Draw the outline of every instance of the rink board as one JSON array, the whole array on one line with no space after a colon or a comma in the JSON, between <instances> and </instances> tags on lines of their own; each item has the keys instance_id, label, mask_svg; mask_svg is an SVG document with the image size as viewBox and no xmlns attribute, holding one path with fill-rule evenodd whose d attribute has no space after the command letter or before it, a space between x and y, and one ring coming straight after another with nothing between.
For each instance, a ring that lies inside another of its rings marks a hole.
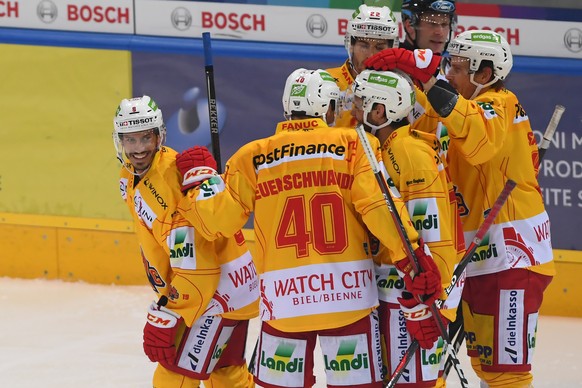
<instances>
[{"instance_id":1,"label":"rink board","mask_svg":"<svg viewBox=\"0 0 582 388\"><path fill-rule=\"evenodd\" d=\"M41 216L33 216L23 217L11 214L0 214L0 276L20 278L34 278L57 279L68 281L81 281L98 284L139 285L147 283L139 250L138 242L131 223L120 221ZM554 250L557 274L545 294L541 314L561 316L582 317L582 307L579 302L582 298L582 283L580 279L582 272L582 251ZM253 230L243 230L252 253L254 248L254 234Z\"/></svg>"}]
</instances>

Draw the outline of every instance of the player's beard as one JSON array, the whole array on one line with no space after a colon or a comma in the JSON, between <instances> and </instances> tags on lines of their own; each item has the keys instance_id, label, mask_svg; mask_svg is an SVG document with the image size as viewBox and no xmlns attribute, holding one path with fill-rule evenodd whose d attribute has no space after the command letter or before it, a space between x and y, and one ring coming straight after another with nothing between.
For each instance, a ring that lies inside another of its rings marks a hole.
<instances>
[{"instance_id":1,"label":"player's beard","mask_svg":"<svg viewBox=\"0 0 582 388\"><path fill-rule=\"evenodd\" d=\"M155 155L155 149L150 151L145 151L127 154L127 156L134 169L137 174L141 174L149 169Z\"/></svg>"}]
</instances>

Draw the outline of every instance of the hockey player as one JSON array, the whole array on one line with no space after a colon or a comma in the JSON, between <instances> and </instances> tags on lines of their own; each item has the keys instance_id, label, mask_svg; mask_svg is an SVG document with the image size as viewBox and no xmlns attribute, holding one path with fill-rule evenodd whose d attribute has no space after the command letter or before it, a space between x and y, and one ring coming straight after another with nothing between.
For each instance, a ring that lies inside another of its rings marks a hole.
<instances>
[{"instance_id":1,"label":"hockey player","mask_svg":"<svg viewBox=\"0 0 582 388\"><path fill-rule=\"evenodd\" d=\"M418 235L412 226L401 201L395 199L414 249L426 271L415 277L393 223L387 221L391 215L354 129L328 127L322 119L339 92L330 75L322 70L308 71L299 68L288 77L283 96L284 113L291 120L278 123L276 135L248 143L236 152L227 163L224 177L216 175L195 189L191 189L179 208L189 219L196 220L195 226L208 239L233 235L254 212L254 229L257 241L261 294L261 328L255 365L255 381L264 387L310 387L316 382L313 373L313 350L319 336L328 386L343 387L381 387L383 379L378 317L375 309L378 303L373 264L369 254L367 228L377 235L395 262L401 260L407 286L416 297L425 294L433 301L441 292L440 275L432 260L418 244ZM191 178L209 169L198 161L213 158L205 148L197 147L178 154L177 163L184 176L183 188L189 188ZM379 152L378 140L370 136L371 145ZM423 306L412 310L423 314Z\"/></svg>"},{"instance_id":2,"label":"hockey player","mask_svg":"<svg viewBox=\"0 0 582 388\"><path fill-rule=\"evenodd\" d=\"M457 18L455 12L455 0L403 0L401 12L402 21L405 37L399 46L408 50L423 49L429 49L435 53L441 54L445 52L448 43L452 37L455 31Z\"/></svg>"},{"instance_id":3,"label":"hockey player","mask_svg":"<svg viewBox=\"0 0 582 388\"><path fill-rule=\"evenodd\" d=\"M423 51L427 49L433 53L440 54L445 52L449 42L455 32L457 21L455 0L403 0L401 14L405 37L404 41L400 43L400 47L414 53L416 57L429 63L433 60L432 53ZM437 120L432 120L424 114L428 103L422 90L417 90L417 100L410 118L412 128L431 133L435 133L441 144L441 157L446 165L446 152L449 139L446 127L442 126ZM372 58L364 65L377 70L392 70L385 68L380 68L374 65L374 58Z\"/></svg>"},{"instance_id":4,"label":"hockey player","mask_svg":"<svg viewBox=\"0 0 582 388\"><path fill-rule=\"evenodd\" d=\"M399 46L430 62L430 54L426 55L424 50L428 49L435 53L444 53L450 40L455 33L457 21L455 0L403 0L401 12L402 24L405 35ZM447 171L447 165L446 155L449 141L447 128L433 118L429 118L425 114L428 103L422 90L416 89L416 102L409 117L412 129L435 134L440 144L439 155ZM449 330L449 336L452 341L460 331L462 337L462 319L459 313L457 318L451 324ZM457 287L460 292L463 286L462 282L458 282ZM450 182L451 192L454 193L453 184ZM366 65L372 67L368 61ZM438 76L444 80L443 75Z\"/></svg>"},{"instance_id":5,"label":"hockey player","mask_svg":"<svg viewBox=\"0 0 582 388\"><path fill-rule=\"evenodd\" d=\"M408 78L401 73L365 70L356 77L354 84L354 97L352 113L360 125L379 139L382 148L382 158L389 176L389 181L398 191L407 207L413 223L420 236L428 246L440 272L443 289L449 288L454 266L462 256L464 249L464 241L454 193L439 154L440 145L435 135L410 129L408 117L415 102L415 91ZM380 329L387 352L385 362L391 375L399 360L403 343L399 336L401 319L400 304L408 309L414 301L402 298L402 288L397 280L396 269L393 265L380 265L379 260L384 253L381 248L376 255L376 272L380 303L379 312L381 325ZM434 344L435 339L440 336L435 322L431 320L431 335L423 345L422 356L417 356L408 381L402 381L396 386L411 387L421 387L434 386L444 364L442 340ZM449 322L455 319L456 310L461 298L461 289L455 287L449 296L443 292L439 297L444 303L440 311Z\"/></svg>"},{"instance_id":6,"label":"hockey player","mask_svg":"<svg viewBox=\"0 0 582 388\"><path fill-rule=\"evenodd\" d=\"M334 77L340 89L341 97L338 117L336 121L336 126L354 128L356 124L355 120L351 115L351 86L356 76L365 69L364 60L386 48L398 47L398 25L392 11L387 7L377 7L365 5L360 5L353 15L346 28L344 43L349 58L339 67L325 70Z\"/></svg>"},{"instance_id":7,"label":"hockey player","mask_svg":"<svg viewBox=\"0 0 582 388\"><path fill-rule=\"evenodd\" d=\"M467 334L467 346L473 367L485 387L530 387L532 381L531 362L534 349L538 314L544 291L555 274L548 217L537 178L539 166L538 150L527 114L514 94L506 89L503 82L510 72L513 62L509 44L501 35L487 30L466 31L454 39L449 46L451 57L447 64L447 82L433 78L436 62L420 68L414 59L407 58L408 63L398 65L422 82L430 107L426 116L435 116L446 125L450 138L449 169L465 211L462 215L466 240L471 240L508 178L518 183L467 268L467 279L463 296L464 323Z\"/></svg>"},{"instance_id":8,"label":"hockey player","mask_svg":"<svg viewBox=\"0 0 582 388\"><path fill-rule=\"evenodd\" d=\"M244 354L249 319L258 315L258 276L241 232L237 231L231 238L219 238L212 242L203 239L175 208L182 197L180 176L175 161L176 151L164 146L166 132L161 110L149 96L122 100L115 114L113 138L118 158L122 163L120 183L121 194L133 217L146 275L159 300L149 306L143 337L144 352L152 362L159 362L153 377L153 387L176 388L199 387L201 379L215 387L253 387L252 375L247 371Z\"/></svg>"}]
</instances>

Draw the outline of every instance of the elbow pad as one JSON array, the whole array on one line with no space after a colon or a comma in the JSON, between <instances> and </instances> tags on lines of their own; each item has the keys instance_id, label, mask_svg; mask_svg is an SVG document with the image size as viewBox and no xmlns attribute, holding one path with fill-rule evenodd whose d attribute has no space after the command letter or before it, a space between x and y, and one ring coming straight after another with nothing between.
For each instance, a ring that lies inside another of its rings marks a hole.
<instances>
[{"instance_id":1,"label":"elbow pad","mask_svg":"<svg viewBox=\"0 0 582 388\"><path fill-rule=\"evenodd\" d=\"M435 111L442 117L446 117L453 111L458 99L458 92L447 82L439 78L427 93L428 100Z\"/></svg>"}]
</instances>

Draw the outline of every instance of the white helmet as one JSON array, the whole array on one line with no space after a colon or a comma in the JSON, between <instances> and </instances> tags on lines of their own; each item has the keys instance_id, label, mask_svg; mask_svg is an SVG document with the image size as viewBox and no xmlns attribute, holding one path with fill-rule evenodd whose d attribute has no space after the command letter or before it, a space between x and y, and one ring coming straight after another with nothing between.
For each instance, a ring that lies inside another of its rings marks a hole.
<instances>
[{"instance_id":1,"label":"white helmet","mask_svg":"<svg viewBox=\"0 0 582 388\"><path fill-rule=\"evenodd\" d=\"M458 56L470 59L469 70L473 73L478 70L483 60L491 61L493 63L494 79L484 86L488 86L499 80L504 80L511 70L513 63L512 55L509 44L504 37L497 33L489 30L469 30L460 34L452 40L448 47L448 52L453 56ZM473 82L473 76L471 73L471 82Z\"/></svg>"},{"instance_id":2,"label":"white helmet","mask_svg":"<svg viewBox=\"0 0 582 388\"><path fill-rule=\"evenodd\" d=\"M166 136L166 130L161 110L156 103L151 97L145 95L141 97L122 100L117 109L113 121L114 126L113 137L114 145L116 149L118 159L124 164L124 156L123 147L121 143L121 135L153 129L159 136L158 149L164 144Z\"/></svg>"},{"instance_id":3,"label":"white helmet","mask_svg":"<svg viewBox=\"0 0 582 388\"><path fill-rule=\"evenodd\" d=\"M415 103L415 92L408 77L401 73L386 71L365 70L356 77L353 86L354 96L358 97L362 99L363 117L364 123L370 127L374 135L378 129L382 128L395 121L399 121L408 116L412 109ZM378 126L369 123L367 118L375 103L381 104L385 107L385 111L387 122Z\"/></svg>"},{"instance_id":4,"label":"white helmet","mask_svg":"<svg viewBox=\"0 0 582 388\"><path fill-rule=\"evenodd\" d=\"M282 99L285 117L288 121L294 111L303 115L324 118L331 103L337 113L339 102L339 88L331 75L322 69L310 70L299 68L291 73L287 78Z\"/></svg>"},{"instance_id":5,"label":"white helmet","mask_svg":"<svg viewBox=\"0 0 582 388\"><path fill-rule=\"evenodd\" d=\"M385 6L381 7L368 6L362 3L352 16L352 20L348 21L344 42L350 61L352 55L350 47L354 42L355 38L362 38L386 40L392 40L392 45L388 47L397 48L399 43L398 30L398 24L390 8Z\"/></svg>"}]
</instances>

